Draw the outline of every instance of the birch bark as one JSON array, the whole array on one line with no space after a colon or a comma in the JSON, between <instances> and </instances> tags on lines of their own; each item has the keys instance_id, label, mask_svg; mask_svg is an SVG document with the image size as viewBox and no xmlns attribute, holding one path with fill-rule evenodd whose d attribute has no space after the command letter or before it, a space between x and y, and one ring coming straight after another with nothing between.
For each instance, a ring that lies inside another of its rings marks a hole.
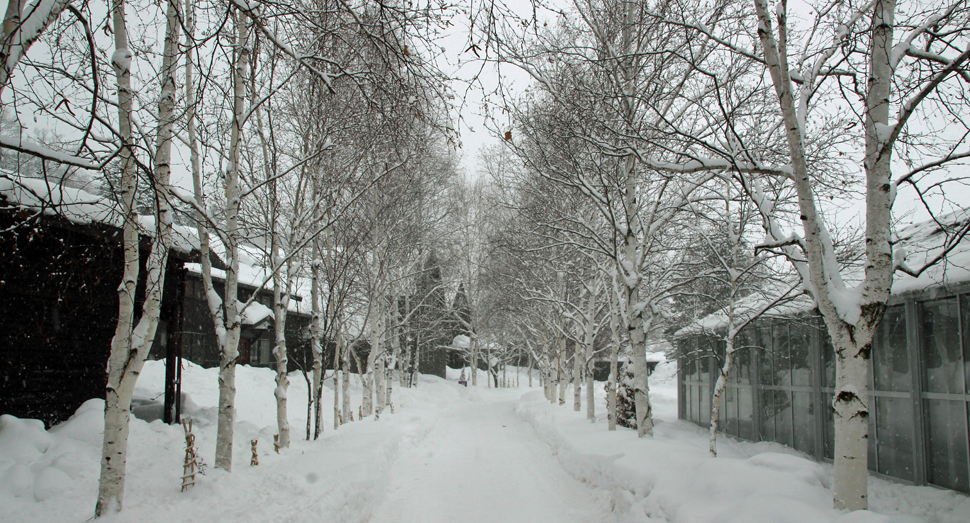
<instances>
[{"instance_id":1,"label":"birch bark","mask_svg":"<svg viewBox=\"0 0 970 523\"><path fill-rule=\"evenodd\" d=\"M312 241L311 284L311 348L313 359L313 385L314 420L313 440L318 439L323 430L322 419L323 408L322 401L323 373L323 354L322 341L323 335L321 305L320 271L322 263L318 239ZM339 367L337 363L339 356L335 355L334 367L335 423L335 429L338 423L336 409L339 393L337 376ZM319 188L318 182L314 180L312 189L314 202L318 201ZM319 206L315 206L313 213L315 223L319 218Z\"/></svg>"},{"instance_id":2,"label":"birch bark","mask_svg":"<svg viewBox=\"0 0 970 523\"><path fill-rule=\"evenodd\" d=\"M224 321L217 307L213 307L219 300L211 286L211 277L205 278L210 305L217 332L222 331L219 382L219 396L216 447L214 466L231 472L235 405L235 370L237 361L241 324L240 304L238 298L239 258L238 254L239 234L238 217L240 209L239 173L242 128L244 120L245 80L248 74L250 52L248 48L249 28L246 15L237 9L233 9L232 17L236 31L236 43L233 51L234 61L232 71L233 93L233 115L225 192L226 204L226 228L224 240L228 259L225 284L225 298L221 304L225 314ZM208 264L203 261L203 273Z\"/></svg>"},{"instance_id":3,"label":"birch bark","mask_svg":"<svg viewBox=\"0 0 970 523\"><path fill-rule=\"evenodd\" d=\"M7 86L18 64L25 54L36 41L59 16L64 9L70 4L70 0L55 0L51 2L35 2L28 13L23 13L27 5L27 0L8 0L8 6L5 13L0 41L0 95ZM116 0L113 4L114 11L124 1ZM127 41L124 47L117 47L118 39L115 35L116 49L122 49L127 50Z\"/></svg>"},{"instance_id":4,"label":"birch bark","mask_svg":"<svg viewBox=\"0 0 970 523\"><path fill-rule=\"evenodd\" d=\"M342 330L338 328L337 333L337 343L341 346L342 360L341 384L342 392L342 414L341 418L345 424L351 419L351 405L349 392L350 380L350 371L349 373L350 364L351 348L347 346L343 336Z\"/></svg>"},{"instance_id":5,"label":"birch bark","mask_svg":"<svg viewBox=\"0 0 970 523\"><path fill-rule=\"evenodd\" d=\"M599 293L598 289L591 292L588 299L586 311L585 337L584 342L585 352L583 364L583 368L586 374L587 410L587 419L591 422L595 422L594 376L590 366L593 362L595 337L596 299Z\"/></svg>"},{"instance_id":6,"label":"birch bark","mask_svg":"<svg viewBox=\"0 0 970 523\"><path fill-rule=\"evenodd\" d=\"M147 264L146 291L141 317L134 327L134 301L139 273L139 236L136 227L137 216L134 207L135 183L135 162L133 157L131 128L132 92L130 80L130 61L124 3L119 0L113 7L112 15L116 49L112 61L118 83L119 101L119 127L124 147L122 151L123 193L122 203L125 220L123 232L124 261L123 279L119 289L119 317L108 360L101 467L95 517L110 515L122 510L125 482L131 399L137 379L154 340L158 323L171 240L173 218L169 195L171 146L176 87L175 78L177 43L179 38L178 5L175 0L168 2L166 17L166 28L158 107L158 125L154 170L156 205L156 232Z\"/></svg>"},{"instance_id":7,"label":"birch bark","mask_svg":"<svg viewBox=\"0 0 970 523\"><path fill-rule=\"evenodd\" d=\"M893 27L896 4L894 0L875 0L873 9L869 59L870 72L865 100L865 167L867 184L866 203L866 267L864 280L857 290L847 289L836 262L832 242L819 214L806 159L802 120L804 116L795 102L804 100L806 93L794 93L788 62L788 33L786 5L776 10L777 40L766 0L754 0L759 21L758 34L777 96L787 139L804 234L804 242L812 293L832 339L836 354L835 421L835 444L833 502L836 509L863 510L868 507L868 427L869 419L868 364L874 330L886 308L894 269L890 245L891 192L890 171L892 148L890 137L878 131L880 127L888 128L893 71ZM858 306L846 306L853 292L858 293Z\"/></svg>"},{"instance_id":8,"label":"birch bark","mask_svg":"<svg viewBox=\"0 0 970 523\"><path fill-rule=\"evenodd\" d=\"M610 289L610 324L612 345L610 356L610 374L607 391L608 411L608 430L612 431L616 431L617 409L618 379L618 356L621 348L620 331L619 299L615 289Z\"/></svg>"},{"instance_id":9,"label":"birch bark","mask_svg":"<svg viewBox=\"0 0 970 523\"><path fill-rule=\"evenodd\" d=\"M573 410L577 412L581 410L582 389L583 375L582 377L584 354L584 350L578 343L574 345L573 358L573 383L574 401Z\"/></svg>"}]
</instances>

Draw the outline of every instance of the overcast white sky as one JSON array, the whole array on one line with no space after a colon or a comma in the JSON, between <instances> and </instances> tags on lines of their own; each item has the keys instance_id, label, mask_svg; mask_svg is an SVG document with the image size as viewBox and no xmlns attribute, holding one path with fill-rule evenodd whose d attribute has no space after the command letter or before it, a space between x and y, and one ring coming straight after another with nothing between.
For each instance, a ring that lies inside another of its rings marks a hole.
<instances>
[{"instance_id":1,"label":"overcast white sky","mask_svg":"<svg viewBox=\"0 0 970 523\"><path fill-rule=\"evenodd\" d=\"M477 28L475 32L471 31L468 15L459 15L454 20L451 33L442 44L446 49L446 63L442 65L456 80L451 83L457 98L455 102L460 107L460 132L462 163L468 177L476 177L479 151L490 145L500 143L504 132L510 126L510 121L501 117L495 99L487 100L484 95L495 90L498 84L500 73L506 89L510 88L514 95L521 94L531 83L527 74L509 65L502 65L500 71L496 69L496 65L477 58L473 52L468 50L470 43L481 45L481 35ZM505 4L521 16L531 16L534 4L529 0L504 0ZM464 4L473 10L480 8L482 3L466 0ZM571 5L568 0L556 0L545 3L556 6ZM540 9L537 14L541 20L550 19L551 13ZM477 76L481 86L470 86L468 82ZM490 105L491 121L486 117L485 103Z\"/></svg>"}]
</instances>

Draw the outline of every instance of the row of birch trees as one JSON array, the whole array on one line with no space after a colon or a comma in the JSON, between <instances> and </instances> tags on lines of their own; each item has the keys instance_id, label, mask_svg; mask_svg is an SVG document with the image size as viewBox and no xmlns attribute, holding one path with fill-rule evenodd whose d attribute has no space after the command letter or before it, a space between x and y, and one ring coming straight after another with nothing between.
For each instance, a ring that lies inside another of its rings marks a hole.
<instances>
[{"instance_id":1,"label":"row of birch trees","mask_svg":"<svg viewBox=\"0 0 970 523\"><path fill-rule=\"evenodd\" d=\"M446 8L431 10L409 4L315 0L281 3L234 0L169 0L158 3L116 0L103 4L65 0L9 1L0 42L0 109L4 114L3 153L64 169L81 169L102 177L118 203L118 224L123 228L124 274L119 287L119 315L107 368L105 427L96 518L122 510L131 397L156 333L173 234L190 244L200 266L207 301L220 350L218 422L214 466L232 470L236 367L243 316L256 299L238 300L240 283L272 289L275 332L276 396L280 448L289 446L286 320L298 287L310 280L312 376L313 416L308 416L307 438L323 431L322 384L327 367L342 370L343 405L334 405L334 423L352 416L347 395L352 342L369 329L372 347L357 368L365 369L363 407L370 414L376 381L378 412L392 401L389 374L401 350L387 326L402 321L387 296L406 295L423 245L435 231L435 217L445 211L440 198L456 174L445 76L436 66L437 39L452 13ZM56 128L54 138L38 140L30 127ZM327 344L336 345L334 362L322 362ZM151 237L146 261L138 244Z\"/></svg>"},{"instance_id":2,"label":"row of birch trees","mask_svg":"<svg viewBox=\"0 0 970 523\"><path fill-rule=\"evenodd\" d=\"M488 42L487 59L500 68L516 68L533 79L526 94L503 92L509 117L506 150L518 160L505 174L509 218L505 237L507 285L516 287L520 300L512 300L522 343L531 347L546 377L548 395L562 403L565 356L584 354L584 343L627 345L633 366L637 431L649 437L653 428L645 355L651 337L708 309L687 306L699 301L727 310L726 356L716 390L721 391L731 367L735 336L755 310L739 315L739 301L764 290L766 274L774 287L769 305L798 293L812 299L833 342L836 363L834 507L855 510L867 508L867 450L870 407L866 376L874 330L883 316L895 273L918 275L942 257L966 233L956 230L939 256L918 267L907 264L906 253L893 247L892 229L899 218L931 219L964 204L947 195L959 178L953 169L970 157L967 111L970 6L960 0L937 2L882 0L789 3L785 0L574 0L559 8L539 4L528 19L509 9L482 26L481 40ZM862 201L856 235L845 210ZM853 263L861 279L846 280L846 266Z\"/></svg>"}]
</instances>

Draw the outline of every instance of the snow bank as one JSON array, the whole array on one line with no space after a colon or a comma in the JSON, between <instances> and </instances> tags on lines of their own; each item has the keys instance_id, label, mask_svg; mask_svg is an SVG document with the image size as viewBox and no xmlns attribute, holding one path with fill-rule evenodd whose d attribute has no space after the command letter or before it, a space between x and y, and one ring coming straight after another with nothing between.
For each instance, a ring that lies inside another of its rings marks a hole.
<instances>
[{"instance_id":1,"label":"snow bank","mask_svg":"<svg viewBox=\"0 0 970 523\"><path fill-rule=\"evenodd\" d=\"M332 430L332 380L326 381L324 395L325 431L320 441L305 441L307 387L301 372L290 374L289 409L293 440L290 448L274 454L272 443L276 428L274 371L266 368L237 367L237 407L232 474L209 467L195 487L183 493L180 489L185 440L182 426L168 426L160 421L165 362L148 361L137 384L133 404L138 405L130 425L128 470L123 511L105 522L269 521L364 522L385 494L388 468L404 450L418 443L433 428L436 411L459 399L457 385L432 376L421 376L418 389L394 388L394 398L398 414L346 424L336 431ZM97 492L103 429L103 400L93 399L83 404L71 419L46 431L41 422L0 415L0 519L5 523L28 522L84 522L92 518ZM217 383L218 369L205 369L187 362L183 372L183 417L192 419L199 454L209 466L214 462L218 392ZM250 466L250 439L258 439L259 467ZM360 388L355 375L350 379L353 408L360 404Z\"/></svg>"},{"instance_id":2,"label":"snow bank","mask_svg":"<svg viewBox=\"0 0 970 523\"><path fill-rule=\"evenodd\" d=\"M370 521L378 507L396 494L391 469L415 468L446 447L477 464L516 471L514 456L478 456L474 441L457 438L449 423L483 424L482 412L515 414L527 424L511 438L530 439L530 452L545 453L547 444L566 473L595 489L594 495L609 502L618 522L910 523L918 521L946 523L970 521L970 498L935 488L903 486L872 478L870 485L872 512L843 514L830 508L831 465L815 463L776 443L747 443L720 438L718 459L708 457L706 430L676 419L676 383L673 363L660 364L650 380L658 422L653 439L638 439L632 430L607 431L601 383L597 383L597 423L589 424L583 411L548 404L538 389L496 389L461 387L454 382L422 374L417 388L394 387L395 412L332 429L332 381L327 380L324 392L325 432L319 441L304 441L307 386L300 372L290 375L289 407L293 441L291 447L274 454L271 443L276 427L273 370L244 366L237 368L237 417L232 474L209 468L193 488L183 493L179 487L185 449L183 429L155 419L162 394L164 363L147 362L135 392L140 414L150 419L132 418L124 510L104 522L332 522L349 523ZM4 523L89 521L96 497L103 423L103 400L90 400L67 421L46 431L41 422L0 415L0 519ZM213 463L216 429L217 371L188 364L183 372L184 414L193 419L199 453L205 463ZM258 439L259 467L250 466L250 439ZM515 428L494 425L480 428L493 438ZM351 397L355 410L360 402L360 387L353 375ZM520 470L509 481L529 481L533 476ZM448 503L446 491L429 502ZM475 516L488 522L489 511ZM453 489L469 488L456 482Z\"/></svg>"},{"instance_id":3,"label":"snow bank","mask_svg":"<svg viewBox=\"0 0 970 523\"><path fill-rule=\"evenodd\" d=\"M563 467L575 478L611 494L616 518L621 522L724 523L735 522L818 523L966 522L970 513L970 499L954 492L925 487L903 486L874 478L870 479L871 511L846 515L831 508L831 465L816 463L776 443L748 443L719 437L719 458L712 458L708 452L707 431L695 425L676 420L676 402L671 409L670 398L676 398L675 380L671 380L675 363L661 364L651 379L651 397L659 401L654 438L638 439L635 431L621 427L613 433L607 431L601 415L596 424L589 424L582 413L550 405L539 391L523 395L517 410L518 415L531 424L539 437L551 446Z\"/></svg>"}]
</instances>

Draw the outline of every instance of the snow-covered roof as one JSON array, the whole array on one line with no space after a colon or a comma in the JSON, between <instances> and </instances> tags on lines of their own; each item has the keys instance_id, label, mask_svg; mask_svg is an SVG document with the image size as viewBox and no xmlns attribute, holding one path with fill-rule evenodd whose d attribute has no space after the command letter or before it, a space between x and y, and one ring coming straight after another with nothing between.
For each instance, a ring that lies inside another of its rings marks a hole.
<instances>
[{"instance_id":1,"label":"snow-covered roof","mask_svg":"<svg viewBox=\"0 0 970 523\"><path fill-rule=\"evenodd\" d=\"M10 204L34 212L39 212L49 216L58 216L78 225L103 224L118 228L123 227L123 217L116 203L111 200L76 187L60 184L44 179L21 177L8 171L1 171L0 176L0 196ZM198 241L190 229L176 224L173 229L173 249L186 255L198 249ZM153 216L138 216L139 233L148 236L154 236L155 228L155 220Z\"/></svg>"},{"instance_id":2,"label":"snow-covered roof","mask_svg":"<svg viewBox=\"0 0 970 523\"><path fill-rule=\"evenodd\" d=\"M54 183L43 179L21 178L4 170L0 175L0 195L10 204L21 208L51 216L60 216L74 223L81 224L101 223L120 227L122 217L115 207L110 201L83 190Z\"/></svg>"},{"instance_id":3,"label":"snow-covered roof","mask_svg":"<svg viewBox=\"0 0 970 523\"><path fill-rule=\"evenodd\" d=\"M964 208L928 221L900 228L896 233L894 243L896 260L903 258L907 266L915 269L935 258L950 245L955 245L945 258L916 277L897 271L894 277L891 293L897 295L939 286L944 286L970 282L970 236L954 244L955 233L965 228L970 220L970 208ZM744 297L735 304L736 322L742 322L761 311L789 288L782 285ZM678 331L675 337L712 332L727 326L728 313L726 308L709 315ZM809 312L815 308L814 300L804 294L798 294L791 300L772 308L765 316L772 317L788 317ZM847 282L859 282L862 273L859 267L852 267L843 276Z\"/></svg>"},{"instance_id":4,"label":"snow-covered roof","mask_svg":"<svg viewBox=\"0 0 970 523\"><path fill-rule=\"evenodd\" d=\"M897 232L895 246L895 259L904 258L906 266L916 269L937 257L955 240L954 234L965 229L970 221L970 208L964 208L931 220L901 228ZM970 282L970 237L964 237L942 260L916 277L897 271L892 288L892 294L900 294L917 291L936 286L944 286Z\"/></svg>"},{"instance_id":5,"label":"snow-covered roof","mask_svg":"<svg viewBox=\"0 0 970 523\"><path fill-rule=\"evenodd\" d=\"M452 342L452 347L459 348L470 348L470 337L466 335L460 335L455 336Z\"/></svg>"},{"instance_id":6,"label":"snow-covered roof","mask_svg":"<svg viewBox=\"0 0 970 523\"><path fill-rule=\"evenodd\" d=\"M242 314L242 323L245 325L257 325L268 318L269 319L276 320L273 311L268 307L258 302L254 301L243 309Z\"/></svg>"},{"instance_id":7,"label":"snow-covered roof","mask_svg":"<svg viewBox=\"0 0 970 523\"><path fill-rule=\"evenodd\" d=\"M241 262L239 266L239 283L254 288L262 288L272 291L275 286L270 271L262 267L245 264ZM287 310L291 312L296 312L302 314L310 314L312 306L309 296L309 280L305 278L300 278L297 283L292 295L300 299L289 299ZM187 263L183 265L189 273L200 276L202 275L201 263ZM211 275L214 280L225 281L226 277L226 271L212 267Z\"/></svg>"}]
</instances>

